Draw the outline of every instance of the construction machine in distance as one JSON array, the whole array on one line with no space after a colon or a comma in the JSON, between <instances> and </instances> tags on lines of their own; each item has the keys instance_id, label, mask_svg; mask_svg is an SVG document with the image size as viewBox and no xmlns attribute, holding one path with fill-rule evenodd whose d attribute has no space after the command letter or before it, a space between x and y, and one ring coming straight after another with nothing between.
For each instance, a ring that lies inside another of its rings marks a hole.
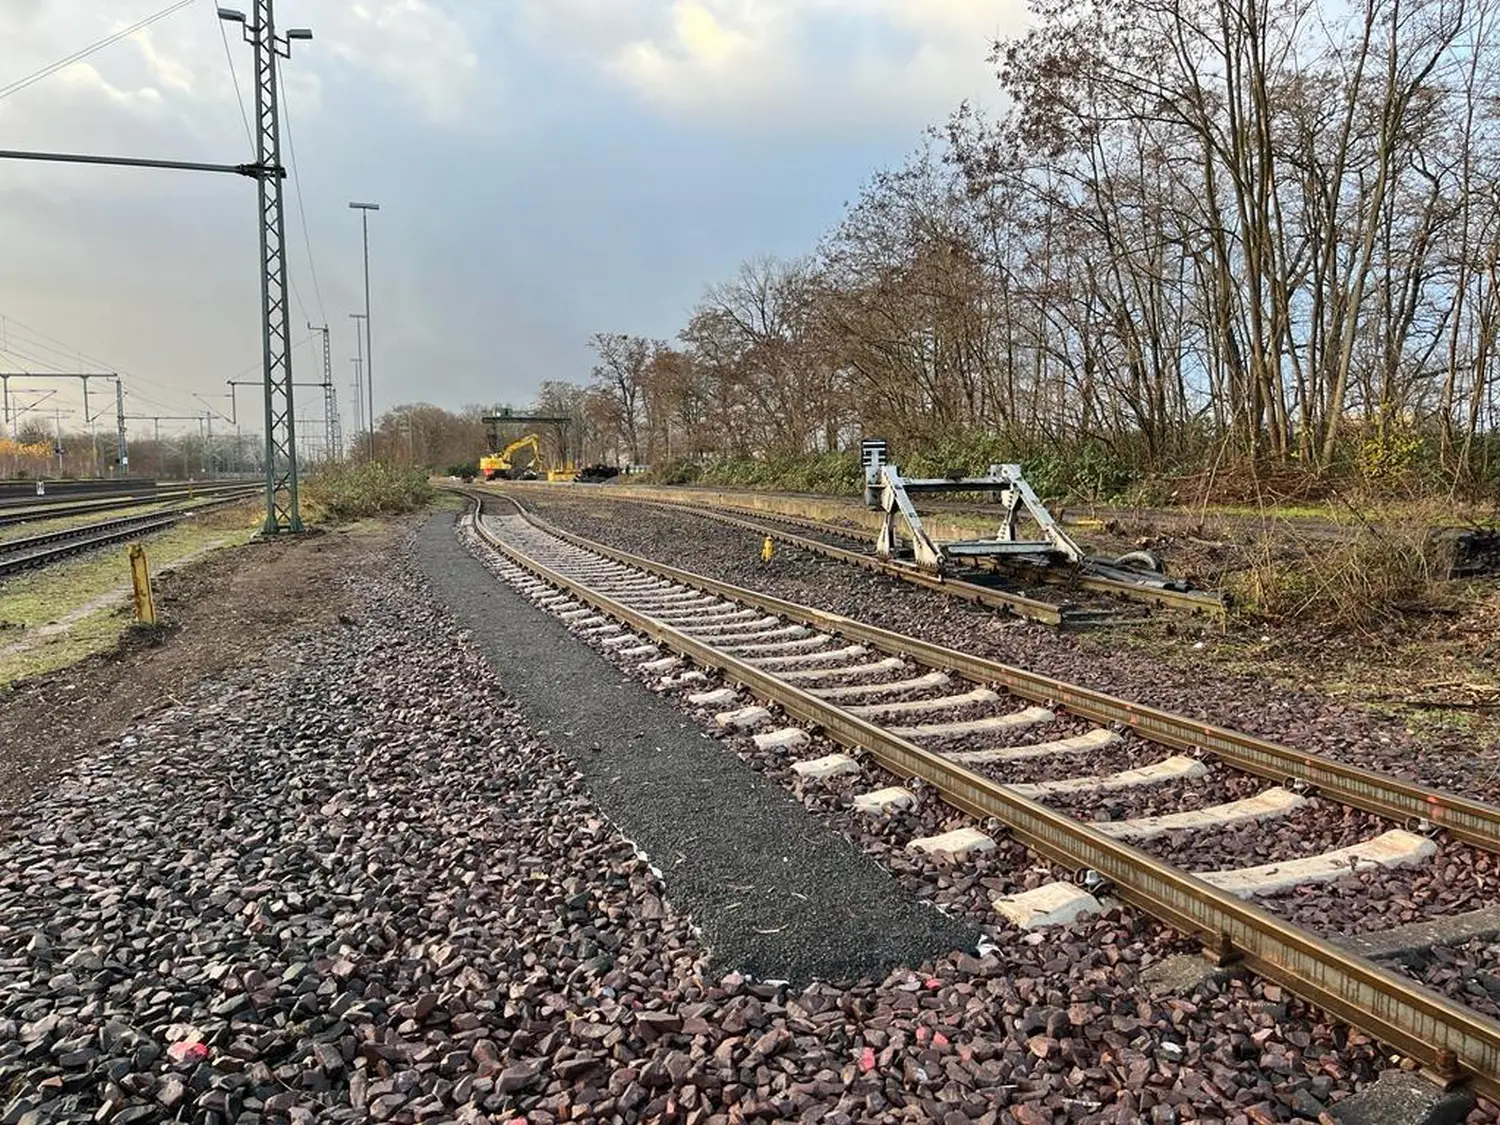
<instances>
[{"instance_id":1,"label":"construction machine in distance","mask_svg":"<svg viewBox=\"0 0 1500 1125\"><path fill-rule=\"evenodd\" d=\"M548 481L569 481L577 478L577 470L571 466L556 468L548 467L542 452L539 435L533 433L524 436L510 443L500 453L483 456L479 462L480 475L486 480L535 480L544 476ZM515 464L516 457L527 450L531 453L530 460L519 466Z\"/></svg>"}]
</instances>

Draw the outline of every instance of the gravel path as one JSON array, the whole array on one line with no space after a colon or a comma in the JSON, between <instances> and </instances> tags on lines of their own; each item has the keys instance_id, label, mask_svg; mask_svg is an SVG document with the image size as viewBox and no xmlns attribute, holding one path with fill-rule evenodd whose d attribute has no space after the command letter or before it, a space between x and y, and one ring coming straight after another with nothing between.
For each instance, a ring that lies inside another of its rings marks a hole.
<instances>
[{"instance_id":1,"label":"gravel path","mask_svg":"<svg viewBox=\"0 0 1500 1125\"><path fill-rule=\"evenodd\" d=\"M168 625L162 636L126 635L117 646L64 669L7 685L0 697L0 839L10 831L9 813L41 786L115 734L121 722L187 690L195 681L257 655L275 640L333 619L339 609L333 583L337 574L399 535L396 531L361 529L254 542L214 552L188 566L176 563L154 576L157 609Z\"/></svg>"},{"instance_id":2,"label":"gravel path","mask_svg":"<svg viewBox=\"0 0 1500 1125\"><path fill-rule=\"evenodd\" d=\"M1270 985L1233 980L1181 997L1147 995L1137 977L1152 955L1154 925L1128 911L1016 941L983 957L952 955L846 984L789 988L707 969L706 951L672 895L594 801L568 758L537 737L501 691L507 667L492 668L400 559L376 558L346 579L349 622L269 650L266 662L201 684L80 763L64 782L25 807L28 830L0 845L0 1110L4 1122L289 1121L804 1121L1251 1122L1306 1120L1373 1078L1385 1061L1375 1043L1329 1024ZM451 517L439 517L422 534L451 536Z\"/></svg>"},{"instance_id":3,"label":"gravel path","mask_svg":"<svg viewBox=\"0 0 1500 1125\"><path fill-rule=\"evenodd\" d=\"M420 536L416 555L434 590L500 668L526 719L572 758L604 813L664 871L676 906L697 919L717 963L765 978L804 983L815 978L838 980L878 972L958 949L974 951L980 934L893 887L889 875L840 836L817 825L791 797L704 736L676 707L637 685L578 641L557 618L539 613L534 605L476 564L453 533Z\"/></svg>"}]
</instances>

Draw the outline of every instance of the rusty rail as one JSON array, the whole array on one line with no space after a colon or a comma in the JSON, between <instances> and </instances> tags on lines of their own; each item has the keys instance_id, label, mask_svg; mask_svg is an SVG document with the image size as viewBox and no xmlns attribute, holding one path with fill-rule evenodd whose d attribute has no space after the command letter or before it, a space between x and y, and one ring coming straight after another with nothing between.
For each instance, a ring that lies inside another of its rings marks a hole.
<instances>
[{"instance_id":1,"label":"rusty rail","mask_svg":"<svg viewBox=\"0 0 1500 1125\"><path fill-rule=\"evenodd\" d=\"M1027 700L1051 704L1096 722L1126 726L1148 739L1182 750L1202 749L1223 759L1228 765L1279 782L1300 782L1338 801L1407 825L1440 827L1466 842L1500 855L1500 808L1212 724L1130 701L1004 663L980 657L672 567L577 536L530 513L514 497L504 496L535 526L571 543L617 560L816 627L827 629L887 652L903 654L931 667L952 671L977 682L995 684Z\"/></svg>"},{"instance_id":2,"label":"rusty rail","mask_svg":"<svg viewBox=\"0 0 1500 1125\"><path fill-rule=\"evenodd\" d=\"M860 538L850 530L810 518L691 500L672 501L651 497L626 497L630 502L684 510L740 529L772 536L803 549L953 596L1010 611L1022 617L1065 628L1072 624L1089 624L1085 614L1074 607L1002 591L961 579L939 576L904 563L796 535L758 521L784 522L808 530ZM1153 588L1080 572L1027 568L1027 576L1045 583L1063 585L1193 613L1222 617L1229 607L1223 594ZM1014 572L1003 560L989 560L988 570Z\"/></svg>"},{"instance_id":3,"label":"rusty rail","mask_svg":"<svg viewBox=\"0 0 1500 1125\"><path fill-rule=\"evenodd\" d=\"M1072 870L1091 868L1113 884L1116 894L1177 929L1238 956L1254 971L1411 1056L1442 1081L1466 1079L1488 1097L1500 1096L1500 1024L1431 990L1233 896L1169 864L885 730L765 671L669 626L539 562L493 535L477 517L475 531L491 546L528 571L701 664L715 669L804 722L816 725L841 744L868 752L897 777L920 777L936 787L951 804L975 816L1000 821L1023 843ZM526 511L513 497L507 497L531 526L575 546L667 579L909 656L918 661L970 674L975 658L635 556L559 529ZM981 660L982 665L1066 689L1061 683ZM1161 712L1150 713L1198 732L1217 730ZM1085 695L1141 714L1144 709L1091 692ZM1149 738L1153 728L1137 725Z\"/></svg>"}]
</instances>

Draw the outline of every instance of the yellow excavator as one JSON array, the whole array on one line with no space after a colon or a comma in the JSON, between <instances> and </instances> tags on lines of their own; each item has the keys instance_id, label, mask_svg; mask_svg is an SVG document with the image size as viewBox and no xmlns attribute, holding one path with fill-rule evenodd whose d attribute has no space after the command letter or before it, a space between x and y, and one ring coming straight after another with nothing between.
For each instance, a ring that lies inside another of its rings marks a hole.
<instances>
[{"instance_id":1,"label":"yellow excavator","mask_svg":"<svg viewBox=\"0 0 1500 1125\"><path fill-rule=\"evenodd\" d=\"M535 434L529 434L510 443L499 453L481 457L479 465L481 475L485 480L508 479L536 479L538 473L544 466L539 437ZM526 450L531 452L530 461L522 467L515 467L514 460L516 456Z\"/></svg>"},{"instance_id":2,"label":"yellow excavator","mask_svg":"<svg viewBox=\"0 0 1500 1125\"><path fill-rule=\"evenodd\" d=\"M566 481L576 479L578 471L573 467L549 468L543 456L539 436L533 433L524 436L510 443L499 453L482 457L479 463L480 475L486 480L535 480L542 477L550 481ZM515 465L515 457L528 449L531 455L529 461L519 467Z\"/></svg>"}]
</instances>

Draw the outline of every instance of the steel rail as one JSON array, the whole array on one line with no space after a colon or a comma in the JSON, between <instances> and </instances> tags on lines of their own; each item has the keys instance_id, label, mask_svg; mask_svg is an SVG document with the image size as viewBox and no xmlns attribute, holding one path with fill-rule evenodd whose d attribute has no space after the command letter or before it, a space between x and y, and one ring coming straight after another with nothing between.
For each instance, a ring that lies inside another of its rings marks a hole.
<instances>
[{"instance_id":1,"label":"steel rail","mask_svg":"<svg viewBox=\"0 0 1500 1125\"><path fill-rule=\"evenodd\" d=\"M116 529L127 530L132 526L149 522L170 516L174 518L180 513L175 511L121 517L92 523L81 524L0 542L0 556L54 543L60 543Z\"/></svg>"},{"instance_id":2,"label":"steel rail","mask_svg":"<svg viewBox=\"0 0 1500 1125\"><path fill-rule=\"evenodd\" d=\"M577 536L531 513L515 497L505 496L531 524L571 543L622 562L815 627L827 629L887 652L902 654L931 667L955 672L975 682L994 684L1030 701L1050 704L1102 724L1121 724L1150 740L1178 749L1210 752L1235 768L1282 783L1300 783L1337 801L1410 826L1446 829L1454 838L1500 854L1500 808L1409 781L1142 704L820 610L676 568Z\"/></svg>"},{"instance_id":3,"label":"steel rail","mask_svg":"<svg viewBox=\"0 0 1500 1125\"><path fill-rule=\"evenodd\" d=\"M134 495L156 490L158 482L153 478L56 478L48 479L8 478L0 481L0 505L25 504L40 500L46 501L92 497ZM44 486L44 493L39 496L35 490L38 482Z\"/></svg>"},{"instance_id":4,"label":"steel rail","mask_svg":"<svg viewBox=\"0 0 1500 1125\"><path fill-rule=\"evenodd\" d=\"M0 542L0 577L53 562L74 554L173 526L184 518L203 510L238 501L240 497L236 495L213 499L197 505L183 506L167 511L106 521Z\"/></svg>"},{"instance_id":5,"label":"steel rail","mask_svg":"<svg viewBox=\"0 0 1500 1125\"><path fill-rule=\"evenodd\" d=\"M689 512L708 519L755 533L768 535L804 550L946 594L1007 611L1024 618L1063 628L1087 621L1077 607L1066 603L1052 603L1020 594L995 589L961 579L935 574L863 552L840 547L771 527L731 510L712 508L706 505L649 499L636 502ZM802 521L788 517L787 522L799 525ZM784 517L759 515L774 520Z\"/></svg>"},{"instance_id":6,"label":"steel rail","mask_svg":"<svg viewBox=\"0 0 1500 1125\"><path fill-rule=\"evenodd\" d=\"M56 561L70 555L124 540L136 535L165 529L172 526L181 518L179 513L143 517L129 521L132 526L122 528L113 526L108 530L89 529L95 534L72 538L46 546L27 546L27 540L16 541L20 546L10 549L0 548L0 577ZM113 525L128 521L109 521Z\"/></svg>"},{"instance_id":7,"label":"steel rail","mask_svg":"<svg viewBox=\"0 0 1500 1125\"><path fill-rule=\"evenodd\" d=\"M175 484L153 492L131 492L73 495L41 496L11 501L0 501L0 527L37 520L120 508L139 507L143 504L164 504L175 499L195 499L199 496L221 496L229 493L263 489L263 484L230 484Z\"/></svg>"},{"instance_id":8,"label":"steel rail","mask_svg":"<svg viewBox=\"0 0 1500 1125\"><path fill-rule=\"evenodd\" d=\"M900 737L766 671L713 647L529 557L492 533L478 517L483 501L476 496L475 531L486 543L533 574L705 666L715 668L764 699L776 702L792 717L817 726L843 745L868 752L897 777L919 777L935 786L947 801L974 816L1003 823L1024 844L1073 870L1087 867L1109 881L1119 896L1184 933L1196 935L1223 956L1235 956L1254 971L1416 1059L1442 1082L1466 1078L1488 1097L1500 1096L1500 1023L1482 1015L1120 841ZM727 598L750 592L669 567L653 564L554 529L509 498L531 526L580 548ZM803 609L806 621L842 625L846 619ZM766 610L791 604L764 598ZM763 597L751 594L746 604L757 605Z\"/></svg>"},{"instance_id":9,"label":"steel rail","mask_svg":"<svg viewBox=\"0 0 1500 1125\"><path fill-rule=\"evenodd\" d=\"M1037 567L1000 557L973 560L972 565L997 573L1023 574L1043 583L1074 586L1094 592L1117 595L1161 605L1168 608L1222 615L1228 612L1229 602L1225 594L1205 591L1186 591L1140 586L1120 580L1076 570ZM730 505L720 507L712 502L654 500L649 502L679 505L686 508L711 508L789 523L811 530L840 535L856 540L868 539L866 534L811 518ZM967 515L989 515L978 507L961 505L943 506L939 508Z\"/></svg>"},{"instance_id":10,"label":"steel rail","mask_svg":"<svg viewBox=\"0 0 1500 1125\"><path fill-rule=\"evenodd\" d=\"M208 499L243 493L259 493L264 485L246 485L175 488L149 495L131 494L83 499L60 499L51 504L0 506L0 527L78 515L101 513L159 503L164 504L201 498Z\"/></svg>"},{"instance_id":11,"label":"steel rail","mask_svg":"<svg viewBox=\"0 0 1500 1125\"><path fill-rule=\"evenodd\" d=\"M1023 574L1044 583L1071 586L1097 593L1119 596L1168 608L1215 615L1227 614L1228 604L1223 595L1199 591L1184 591L1138 586L1118 580L1073 570L1059 571L1045 567L1032 567L998 558L985 560L980 568L996 573ZM717 518L719 512L733 512L773 520L781 520L808 529L859 538L853 531L808 518L729 507L716 510L706 504L652 500L646 502L681 507L688 510L697 510L711 518ZM894 571L914 572L915 568L891 560L887 565ZM845 549L826 546L822 549L845 553ZM859 552L852 552L862 558L872 558ZM798 546L810 545L806 540Z\"/></svg>"},{"instance_id":12,"label":"steel rail","mask_svg":"<svg viewBox=\"0 0 1500 1125\"><path fill-rule=\"evenodd\" d=\"M1045 567L1035 570L1035 577L1044 583L1075 586L1093 592L1111 594L1159 605L1163 607L1222 617L1228 614L1230 603L1227 594L1188 590L1177 590L1139 585L1077 570L1059 571ZM985 569L1016 573L1022 564L1000 558L983 559Z\"/></svg>"},{"instance_id":13,"label":"steel rail","mask_svg":"<svg viewBox=\"0 0 1500 1125\"><path fill-rule=\"evenodd\" d=\"M801 548L951 595L1010 610L1018 615L1066 628L1072 613L1076 624L1091 625L1086 611L1066 604L1058 605L1025 596L998 591L963 579L936 575L907 564L813 540L755 522L759 520L780 521L809 530L859 538L853 531L809 518L698 501L627 497L632 502L682 510L757 533L769 534ZM1027 568L1024 574L1050 584L1071 585L1094 592L1120 596L1175 609L1221 615L1228 611L1223 595L1151 588L1078 572L1056 573L1047 568ZM1018 569L999 560L984 568L996 572L1016 573ZM1049 607L1060 614L1061 621L1033 611L1029 607Z\"/></svg>"},{"instance_id":14,"label":"steel rail","mask_svg":"<svg viewBox=\"0 0 1500 1125\"><path fill-rule=\"evenodd\" d=\"M1018 616L1052 626L1065 627L1069 624L1069 616L1077 614L1076 607L1048 602L922 571L870 555L765 527L703 505L631 497L631 502L684 510L726 524L761 534L770 534L784 542L879 574L886 575L929 589L1008 611ZM488 495L501 496L505 494L495 492Z\"/></svg>"}]
</instances>

